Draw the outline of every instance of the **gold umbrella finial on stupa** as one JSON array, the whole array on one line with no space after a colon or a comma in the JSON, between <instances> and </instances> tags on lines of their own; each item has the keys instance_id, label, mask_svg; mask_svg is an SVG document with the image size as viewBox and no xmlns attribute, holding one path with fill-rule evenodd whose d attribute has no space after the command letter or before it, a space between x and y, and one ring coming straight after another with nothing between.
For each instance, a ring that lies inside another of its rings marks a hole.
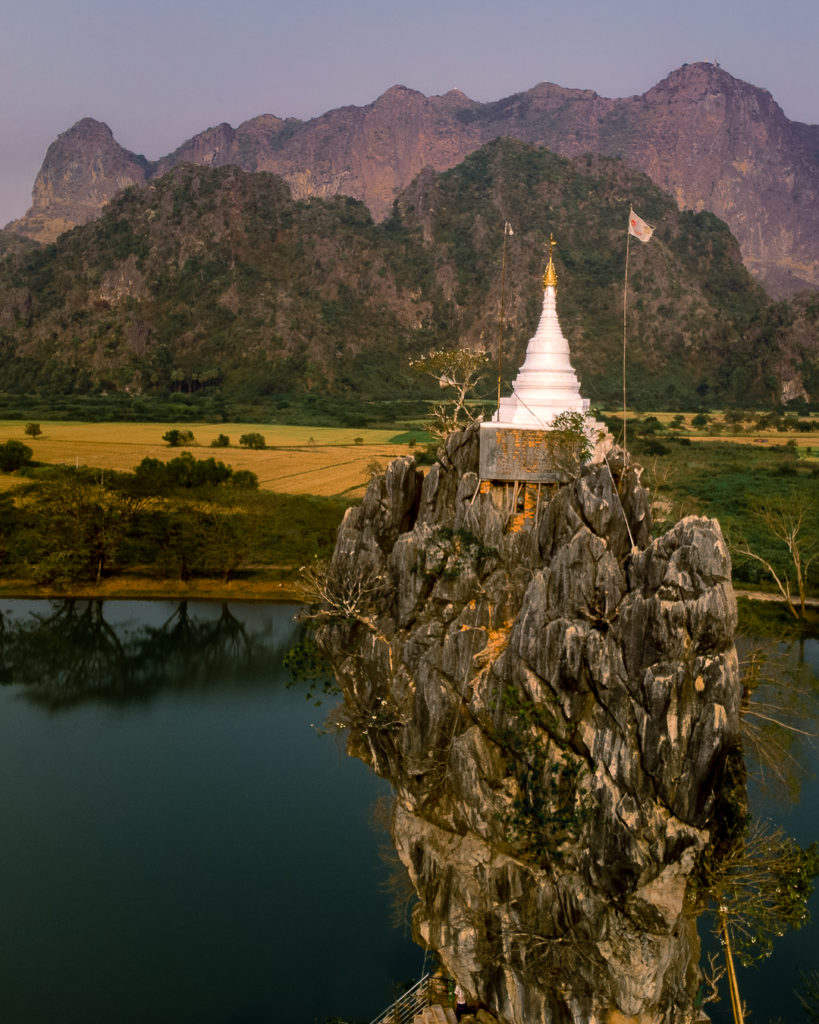
<instances>
[{"instance_id":1,"label":"gold umbrella finial on stupa","mask_svg":"<svg viewBox=\"0 0 819 1024\"><path fill-rule=\"evenodd\" d=\"M543 284L544 290L550 286L557 290L557 275L553 261L553 250L556 245L552 234L550 232L549 251L549 257L548 264L545 271L543 279Z\"/></svg>"}]
</instances>

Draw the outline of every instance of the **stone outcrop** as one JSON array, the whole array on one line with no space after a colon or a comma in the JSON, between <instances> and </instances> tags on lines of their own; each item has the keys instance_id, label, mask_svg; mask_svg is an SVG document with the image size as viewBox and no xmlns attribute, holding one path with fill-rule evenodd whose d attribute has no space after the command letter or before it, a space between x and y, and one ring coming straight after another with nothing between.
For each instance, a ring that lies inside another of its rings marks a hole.
<instances>
[{"instance_id":1,"label":"stone outcrop","mask_svg":"<svg viewBox=\"0 0 819 1024\"><path fill-rule=\"evenodd\" d=\"M418 941L437 951L451 975L505 1024L544 1022L681 1022L707 1019L696 1009L698 942L688 883L699 853L708 844L726 756L737 746L739 689L733 637L735 614L728 552L717 523L691 516L652 541L649 504L638 470L619 449L566 486L542 492L521 529L515 487L479 488L477 429L451 436L440 459L423 478L410 457L397 460L371 482L362 505L346 515L326 578L318 639L342 686L349 751L390 781L396 794L393 839L418 895L413 924Z\"/></svg>"},{"instance_id":2,"label":"stone outcrop","mask_svg":"<svg viewBox=\"0 0 819 1024\"><path fill-rule=\"evenodd\" d=\"M247 171L269 171L284 177L296 197L346 195L363 200L379 221L390 212L395 196L425 168L448 170L490 140L508 135L570 157L591 152L620 157L674 195L681 209L708 210L725 219L738 239L746 266L775 296L787 295L806 287L819 289L819 126L790 122L767 91L739 80L709 62L684 65L641 96L609 100L589 90L566 89L548 82L492 103L477 103L457 90L433 97L396 85L368 106L343 106L306 122L265 115L246 121L236 129L224 124L205 130L150 167L114 143L106 126L85 118L53 144L35 184L33 209L9 228L40 240L53 240L58 230L92 217L117 189L186 161L218 166L233 163Z\"/></svg>"},{"instance_id":3,"label":"stone outcrop","mask_svg":"<svg viewBox=\"0 0 819 1024\"><path fill-rule=\"evenodd\" d=\"M147 179L148 161L124 149L115 141L110 127L87 116L61 135L50 145L32 190L32 205L24 218L9 225L10 229L38 241L51 242L66 230L97 218L104 205L127 186L143 184Z\"/></svg>"},{"instance_id":4,"label":"stone outcrop","mask_svg":"<svg viewBox=\"0 0 819 1024\"><path fill-rule=\"evenodd\" d=\"M623 157L675 197L680 209L707 210L725 220L738 240L746 267L775 296L784 296L805 288L819 289L819 246L815 243L819 224L819 126L790 122L768 91L747 85L713 64L699 63L676 70L632 105L627 114L639 127L636 133L611 142L600 151Z\"/></svg>"}]
</instances>

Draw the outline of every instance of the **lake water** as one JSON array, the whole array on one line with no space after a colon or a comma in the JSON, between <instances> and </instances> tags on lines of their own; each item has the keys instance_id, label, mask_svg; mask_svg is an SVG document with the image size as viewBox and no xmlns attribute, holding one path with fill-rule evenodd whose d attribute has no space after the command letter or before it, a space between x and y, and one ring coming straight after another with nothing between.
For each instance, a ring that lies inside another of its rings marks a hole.
<instances>
[{"instance_id":1,"label":"lake water","mask_svg":"<svg viewBox=\"0 0 819 1024\"><path fill-rule=\"evenodd\" d=\"M404 929L392 926L392 897L385 891L390 872L378 850L388 840L371 826L371 809L389 789L318 729L328 709L305 701L303 689L286 689L282 657L296 636L292 605L144 602L0 602L0 708L0 1020L5 1024L146 1024L311 1024L339 1016L368 1021L394 997L396 984L416 980L424 970L423 954ZM760 1024L780 1018L788 1024L805 1019L793 990L800 987L799 970L819 970L819 897L813 896L811 928L785 936L762 968L740 972L740 987ZM808 771L798 807L753 788L754 809L786 827L804 845L818 838L819 768L815 746L800 747ZM819 642L808 641L805 656L819 670ZM730 1010L710 1007L714 1022L730 1021Z\"/></svg>"},{"instance_id":2,"label":"lake water","mask_svg":"<svg viewBox=\"0 0 819 1024\"><path fill-rule=\"evenodd\" d=\"M389 789L315 728L327 711L306 702L303 691L286 688L281 656L294 637L293 606L231 605L227 621L219 604L190 605L180 617L176 603L106 602L101 625L97 608L79 601L68 614L45 602L2 602L5 682L21 671L34 681L50 673L48 687L0 686L0 1020L6 1024L130 1024L240 1024L321 1022L336 1015L369 1020L393 998L394 983L420 977L424 956L405 931L391 926L391 897L383 890L390 870L378 853L387 836L371 828L371 807ZM55 620L14 639L8 634L33 613ZM23 651L31 658L25 669L10 669L9 659ZM127 677L137 699L122 698L116 680ZM80 683L98 694L90 702L78 688ZM150 662L150 673L137 668L140 657Z\"/></svg>"},{"instance_id":3,"label":"lake water","mask_svg":"<svg viewBox=\"0 0 819 1024\"><path fill-rule=\"evenodd\" d=\"M809 904L811 919L800 931L788 931L776 942L772 956L753 968L736 967L741 996L751 1009L753 1024L769 1024L779 1019L786 1024L801 1024L818 1018L807 1016L797 995L805 992L801 972L819 972L819 891L815 890ZM790 797L780 787L760 784L759 775L753 761L749 761L750 773L749 796L751 811L758 817L779 825L803 847L819 840L819 744L816 737L795 742L792 753L803 769L797 799ZM814 700L819 699L816 682L819 675L819 639L809 639L804 642L803 657L805 682L813 675ZM719 1007L707 1006L707 1011L715 1024L730 1024L733 1020L727 994ZM797 723L814 734L819 723L815 717ZM770 695L772 703L780 701L780 695ZM814 1012L819 1012L819 1006L814 1006Z\"/></svg>"}]
</instances>

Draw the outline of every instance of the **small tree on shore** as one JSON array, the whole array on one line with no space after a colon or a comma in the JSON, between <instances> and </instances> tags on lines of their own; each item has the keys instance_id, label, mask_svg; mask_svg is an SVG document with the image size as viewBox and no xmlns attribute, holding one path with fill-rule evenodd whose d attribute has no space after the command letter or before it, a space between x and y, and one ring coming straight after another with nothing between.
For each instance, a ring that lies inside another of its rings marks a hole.
<instances>
[{"instance_id":1,"label":"small tree on shore","mask_svg":"<svg viewBox=\"0 0 819 1024\"><path fill-rule=\"evenodd\" d=\"M147 506L149 499L144 496L106 487L101 478L94 480L84 471L64 468L26 494L24 508L29 517L36 540L37 560L33 568L37 582L61 585L68 582L82 581L99 582L127 534L134 517Z\"/></svg>"}]
</instances>

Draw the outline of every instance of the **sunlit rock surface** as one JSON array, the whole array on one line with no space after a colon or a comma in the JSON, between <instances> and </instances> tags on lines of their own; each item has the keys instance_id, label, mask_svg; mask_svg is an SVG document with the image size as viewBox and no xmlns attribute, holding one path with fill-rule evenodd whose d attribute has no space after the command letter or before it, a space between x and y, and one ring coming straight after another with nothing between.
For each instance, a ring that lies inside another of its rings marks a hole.
<instances>
[{"instance_id":1,"label":"sunlit rock surface","mask_svg":"<svg viewBox=\"0 0 819 1024\"><path fill-rule=\"evenodd\" d=\"M445 457L422 478L411 457L397 460L372 481L362 506L349 512L338 534L319 637L344 690L348 749L391 782L397 795L392 837L419 897L413 920L417 940L435 950L466 991L508 1024L542 1022L683 1022L707 1019L697 1010L698 940L686 888L699 851L707 844L726 754L737 744L739 687L733 637L736 616L728 552L717 522L691 516L652 542L648 495L622 451L558 490L547 492L521 529L510 505L512 488L478 489L478 432L472 428L448 440Z\"/></svg>"}]
</instances>

